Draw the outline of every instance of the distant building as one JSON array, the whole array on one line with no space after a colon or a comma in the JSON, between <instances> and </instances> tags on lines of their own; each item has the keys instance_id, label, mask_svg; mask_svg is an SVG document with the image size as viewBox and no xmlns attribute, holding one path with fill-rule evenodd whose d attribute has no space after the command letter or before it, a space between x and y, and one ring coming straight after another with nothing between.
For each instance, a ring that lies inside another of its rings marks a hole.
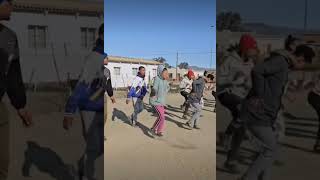
<instances>
[{"instance_id":1,"label":"distant building","mask_svg":"<svg viewBox=\"0 0 320 180\"><path fill-rule=\"evenodd\" d=\"M20 55L23 76L25 83L58 82L58 73L61 81L67 80L68 76L72 78L78 75L84 58L91 50L97 37L97 29L103 22L103 2L94 2L75 0L14 0L14 10L10 22L6 23L9 27L15 31L17 35L19 43ZM54 66L56 61L57 69Z\"/></svg>"},{"instance_id":2,"label":"distant building","mask_svg":"<svg viewBox=\"0 0 320 180\"><path fill-rule=\"evenodd\" d=\"M153 77L157 76L157 68L161 63L158 62L153 60L140 59L136 58L120 57L116 56L109 56L109 62L108 67L110 71L111 75L112 84L114 88L120 88L127 87L131 85L132 81L137 74L138 72L138 68L141 66L145 67L146 71L146 74L145 81L149 84Z\"/></svg>"},{"instance_id":3,"label":"distant building","mask_svg":"<svg viewBox=\"0 0 320 180\"><path fill-rule=\"evenodd\" d=\"M311 43L309 44L315 43L320 44L320 33L307 33L303 35L303 40L307 43Z\"/></svg>"},{"instance_id":4,"label":"distant building","mask_svg":"<svg viewBox=\"0 0 320 180\"><path fill-rule=\"evenodd\" d=\"M187 74L188 73L188 69L173 68L169 68L168 70L169 74L169 78L171 81L182 80L183 76ZM196 70L192 69L192 70L200 75L203 75L205 71L204 69L202 70Z\"/></svg>"},{"instance_id":5,"label":"distant building","mask_svg":"<svg viewBox=\"0 0 320 180\"><path fill-rule=\"evenodd\" d=\"M181 80L186 73L187 75L188 69L172 68L168 68L169 78L172 81Z\"/></svg>"}]
</instances>

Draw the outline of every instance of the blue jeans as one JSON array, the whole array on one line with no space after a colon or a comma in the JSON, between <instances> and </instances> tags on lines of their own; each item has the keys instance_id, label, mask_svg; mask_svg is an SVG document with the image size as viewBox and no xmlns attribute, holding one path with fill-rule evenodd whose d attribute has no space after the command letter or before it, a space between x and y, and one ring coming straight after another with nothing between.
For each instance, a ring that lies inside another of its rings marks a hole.
<instances>
[{"instance_id":1,"label":"blue jeans","mask_svg":"<svg viewBox=\"0 0 320 180\"><path fill-rule=\"evenodd\" d=\"M104 152L104 113L102 112L96 112L82 111L81 113L81 117L84 122L86 125L85 130L87 131L83 134L85 134L86 146L85 152L81 159L79 161L79 169L83 170L85 176L89 179L94 179L95 169L95 162ZM104 178L102 177L104 176L100 177L98 178Z\"/></svg>"},{"instance_id":2,"label":"blue jeans","mask_svg":"<svg viewBox=\"0 0 320 180\"><path fill-rule=\"evenodd\" d=\"M253 163L249 168L246 173L243 179L246 180L257 180L259 176L264 180L271 180L271 170L273 162L275 158L278 147L277 138L277 133L272 127L260 126L249 126L248 129L253 135L258 145L259 153L258 157L257 157Z\"/></svg>"},{"instance_id":3,"label":"blue jeans","mask_svg":"<svg viewBox=\"0 0 320 180\"><path fill-rule=\"evenodd\" d=\"M191 104L191 109L193 112L192 116L190 120L188 122L192 127L194 126L198 126L198 121L199 121L202 109L201 104L199 103L191 103L190 106Z\"/></svg>"},{"instance_id":4,"label":"blue jeans","mask_svg":"<svg viewBox=\"0 0 320 180\"><path fill-rule=\"evenodd\" d=\"M133 98L134 104L134 111L132 115L133 120L136 122L137 122L138 114L142 112L144 108L144 104L142 99L138 98L134 99Z\"/></svg>"}]
</instances>

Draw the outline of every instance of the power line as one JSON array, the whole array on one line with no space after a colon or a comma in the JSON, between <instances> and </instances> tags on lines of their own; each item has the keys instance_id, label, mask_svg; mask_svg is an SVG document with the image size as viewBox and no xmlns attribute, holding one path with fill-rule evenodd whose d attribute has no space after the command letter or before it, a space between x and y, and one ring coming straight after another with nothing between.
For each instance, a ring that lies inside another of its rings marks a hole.
<instances>
[{"instance_id":1,"label":"power line","mask_svg":"<svg viewBox=\"0 0 320 180\"><path fill-rule=\"evenodd\" d=\"M157 54L149 54L139 55L142 57L158 56L162 56L173 55L171 56L176 55L176 52L173 53L169 53ZM179 52L180 55L195 54L211 54L211 53L215 54L217 52L181 52L181 53Z\"/></svg>"}]
</instances>

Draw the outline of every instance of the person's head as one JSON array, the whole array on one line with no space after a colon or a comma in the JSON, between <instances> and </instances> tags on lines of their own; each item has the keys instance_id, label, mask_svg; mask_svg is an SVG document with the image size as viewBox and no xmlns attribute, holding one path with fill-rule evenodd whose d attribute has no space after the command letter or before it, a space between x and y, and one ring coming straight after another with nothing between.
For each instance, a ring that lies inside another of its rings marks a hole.
<instances>
[{"instance_id":1,"label":"person's head","mask_svg":"<svg viewBox=\"0 0 320 180\"><path fill-rule=\"evenodd\" d=\"M255 39L255 38L248 34L244 34L243 36L242 34L239 44L240 54L243 58L248 59L252 58L256 58L256 55L257 57L259 51L258 50L257 43Z\"/></svg>"},{"instance_id":2,"label":"person's head","mask_svg":"<svg viewBox=\"0 0 320 180\"><path fill-rule=\"evenodd\" d=\"M12 0L0 0L0 20L10 20L11 14L13 10Z\"/></svg>"},{"instance_id":3,"label":"person's head","mask_svg":"<svg viewBox=\"0 0 320 180\"><path fill-rule=\"evenodd\" d=\"M141 76L145 76L145 67L141 66L139 68L139 73Z\"/></svg>"},{"instance_id":4,"label":"person's head","mask_svg":"<svg viewBox=\"0 0 320 180\"><path fill-rule=\"evenodd\" d=\"M299 41L299 39L295 37L291 36L293 35L287 35L289 36L285 39L285 43L284 46L285 44L285 49L288 51L293 53L298 45Z\"/></svg>"},{"instance_id":5,"label":"person's head","mask_svg":"<svg viewBox=\"0 0 320 180\"><path fill-rule=\"evenodd\" d=\"M194 72L194 80L198 79L199 78L199 74L196 72Z\"/></svg>"},{"instance_id":6,"label":"person's head","mask_svg":"<svg viewBox=\"0 0 320 180\"><path fill-rule=\"evenodd\" d=\"M167 68L165 68L165 66L161 64L161 65L158 66L157 70L157 74L160 78L165 79L167 79L169 77Z\"/></svg>"},{"instance_id":7,"label":"person's head","mask_svg":"<svg viewBox=\"0 0 320 180\"><path fill-rule=\"evenodd\" d=\"M108 56L106 56L104 60L104 65L108 65Z\"/></svg>"},{"instance_id":8,"label":"person's head","mask_svg":"<svg viewBox=\"0 0 320 180\"><path fill-rule=\"evenodd\" d=\"M205 77L207 77L209 81L213 81L214 79L214 75L213 74L209 74Z\"/></svg>"},{"instance_id":9,"label":"person's head","mask_svg":"<svg viewBox=\"0 0 320 180\"><path fill-rule=\"evenodd\" d=\"M293 63L293 68L295 68L297 66L301 67L303 65L307 63L310 64L315 56L315 54L314 50L310 47L306 45L298 45L295 50L293 54L294 54L295 58L292 63Z\"/></svg>"},{"instance_id":10,"label":"person's head","mask_svg":"<svg viewBox=\"0 0 320 180\"><path fill-rule=\"evenodd\" d=\"M207 76L209 72L206 70L204 72L204 76Z\"/></svg>"},{"instance_id":11,"label":"person's head","mask_svg":"<svg viewBox=\"0 0 320 180\"><path fill-rule=\"evenodd\" d=\"M187 74L188 79L190 80L195 78L194 73L192 70L189 70Z\"/></svg>"}]
</instances>

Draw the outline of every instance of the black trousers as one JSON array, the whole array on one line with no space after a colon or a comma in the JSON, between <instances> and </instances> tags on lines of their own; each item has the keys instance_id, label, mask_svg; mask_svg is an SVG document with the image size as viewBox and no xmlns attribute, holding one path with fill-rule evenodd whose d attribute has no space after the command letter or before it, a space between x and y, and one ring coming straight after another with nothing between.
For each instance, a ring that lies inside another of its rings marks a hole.
<instances>
[{"instance_id":1,"label":"black trousers","mask_svg":"<svg viewBox=\"0 0 320 180\"><path fill-rule=\"evenodd\" d=\"M318 116L319 122L318 129L317 138L320 139L320 96L317 94L311 91L308 95L308 102L315 110Z\"/></svg>"},{"instance_id":2,"label":"black trousers","mask_svg":"<svg viewBox=\"0 0 320 180\"><path fill-rule=\"evenodd\" d=\"M244 100L240 97L236 95L229 93L225 92L227 93L220 94L218 97L221 104L227 108L231 112L232 116L232 120L228 126L225 132L225 135L230 136L232 136L230 147L230 148L227 155L227 162L231 162L236 160L238 157L238 153L240 149L241 144L245 136L245 129L244 125L240 124L237 120L239 118L240 114L240 109L238 109L238 104L239 106L242 102Z\"/></svg>"},{"instance_id":3,"label":"black trousers","mask_svg":"<svg viewBox=\"0 0 320 180\"><path fill-rule=\"evenodd\" d=\"M221 104L224 106L231 112L232 116L232 120L227 129L225 133L227 134L231 134L233 133L233 129L232 125L238 118L240 114L240 111L237 106L241 104L243 99L240 97L236 95L229 93L226 92L219 95L218 98Z\"/></svg>"},{"instance_id":4,"label":"black trousers","mask_svg":"<svg viewBox=\"0 0 320 180\"><path fill-rule=\"evenodd\" d=\"M185 103L186 103L188 99L189 93L185 92L186 91L181 91L180 93L185 99Z\"/></svg>"}]
</instances>

